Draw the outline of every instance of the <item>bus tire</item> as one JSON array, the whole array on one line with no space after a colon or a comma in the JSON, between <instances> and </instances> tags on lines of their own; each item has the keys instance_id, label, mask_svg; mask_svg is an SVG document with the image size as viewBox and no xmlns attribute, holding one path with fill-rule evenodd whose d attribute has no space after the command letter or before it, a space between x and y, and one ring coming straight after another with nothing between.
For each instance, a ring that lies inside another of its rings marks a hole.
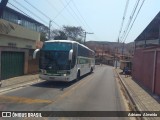
<instances>
[{"instance_id":1,"label":"bus tire","mask_svg":"<svg viewBox=\"0 0 160 120\"><path fill-rule=\"evenodd\" d=\"M91 66L90 73L94 72L93 71L93 68Z\"/></svg>"},{"instance_id":2,"label":"bus tire","mask_svg":"<svg viewBox=\"0 0 160 120\"><path fill-rule=\"evenodd\" d=\"M80 71L78 71L76 81L80 80Z\"/></svg>"}]
</instances>

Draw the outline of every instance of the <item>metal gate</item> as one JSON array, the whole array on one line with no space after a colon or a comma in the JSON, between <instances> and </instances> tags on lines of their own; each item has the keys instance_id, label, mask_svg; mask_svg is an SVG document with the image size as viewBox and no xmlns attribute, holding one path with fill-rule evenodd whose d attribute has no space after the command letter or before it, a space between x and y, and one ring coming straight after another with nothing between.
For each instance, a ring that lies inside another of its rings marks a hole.
<instances>
[{"instance_id":1,"label":"metal gate","mask_svg":"<svg viewBox=\"0 0 160 120\"><path fill-rule=\"evenodd\" d=\"M2 50L1 57L1 78L2 80L5 79L13 77L19 76L24 74L24 53L22 52L5 52L7 51L3 52Z\"/></svg>"}]
</instances>

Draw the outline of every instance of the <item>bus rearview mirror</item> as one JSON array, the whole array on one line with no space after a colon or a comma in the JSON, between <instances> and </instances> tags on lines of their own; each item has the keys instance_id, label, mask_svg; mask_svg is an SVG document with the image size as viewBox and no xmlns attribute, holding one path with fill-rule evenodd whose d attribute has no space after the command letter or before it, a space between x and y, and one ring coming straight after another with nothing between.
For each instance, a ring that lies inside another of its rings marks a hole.
<instances>
[{"instance_id":1,"label":"bus rearview mirror","mask_svg":"<svg viewBox=\"0 0 160 120\"><path fill-rule=\"evenodd\" d=\"M33 54L33 59L36 59L36 56L37 52L41 51L39 50L41 49L36 49Z\"/></svg>"},{"instance_id":2,"label":"bus rearview mirror","mask_svg":"<svg viewBox=\"0 0 160 120\"><path fill-rule=\"evenodd\" d=\"M69 60L72 61L73 50L72 48L69 52Z\"/></svg>"}]
</instances>

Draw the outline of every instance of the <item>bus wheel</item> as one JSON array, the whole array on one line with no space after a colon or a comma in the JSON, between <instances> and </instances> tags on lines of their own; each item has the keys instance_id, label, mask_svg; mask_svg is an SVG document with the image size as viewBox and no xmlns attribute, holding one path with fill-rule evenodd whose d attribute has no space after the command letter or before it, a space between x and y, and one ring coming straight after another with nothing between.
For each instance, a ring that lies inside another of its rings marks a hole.
<instances>
[{"instance_id":1,"label":"bus wheel","mask_svg":"<svg viewBox=\"0 0 160 120\"><path fill-rule=\"evenodd\" d=\"M93 68L91 66L90 73L94 72L93 71Z\"/></svg>"},{"instance_id":2,"label":"bus wheel","mask_svg":"<svg viewBox=\"0 0 160 120\"><path fill-rule=\"evenodd\" d=\"M77 77L76 81L80 80L80 71L78 71L77 76Z\"/></svg>"}]
</instances>

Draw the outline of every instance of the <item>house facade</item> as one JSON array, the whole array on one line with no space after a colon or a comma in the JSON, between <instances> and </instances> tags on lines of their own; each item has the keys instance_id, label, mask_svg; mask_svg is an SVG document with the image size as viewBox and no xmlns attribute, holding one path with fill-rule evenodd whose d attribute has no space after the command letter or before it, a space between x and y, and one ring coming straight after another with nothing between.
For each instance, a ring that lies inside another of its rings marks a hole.
<instances>
[{"instance_id":1,"label":"house facade","mask_svg":"<svg viewBox=\"0 0 160 120\"><path fill-rule=\"evenodd\" d=\"M34 60L32 58L33 51L36 49L36 45L40 43L40 29L42 29L42 27L46 27L44 25L14 10L8 7L5 7L5 8L0 19L0 80L2 80L13 77L27 74L34 73L38 71L38 59Z\"/></svg>"},{"instance_id":2,"label":"house facade","mask_svg":"<svg viewBox=\"0 0 160 120\"><path fill-rule=\"evenodd\" d=\"M152 92L152 93L160 96L160 86L159 88L160 82L160 60L160 33L160 11L144 30L136 39L135 42L135 50L133 60L133 62L132 77L141 85L145 87L148 91Z\"/></svg>"}]
</instances>

